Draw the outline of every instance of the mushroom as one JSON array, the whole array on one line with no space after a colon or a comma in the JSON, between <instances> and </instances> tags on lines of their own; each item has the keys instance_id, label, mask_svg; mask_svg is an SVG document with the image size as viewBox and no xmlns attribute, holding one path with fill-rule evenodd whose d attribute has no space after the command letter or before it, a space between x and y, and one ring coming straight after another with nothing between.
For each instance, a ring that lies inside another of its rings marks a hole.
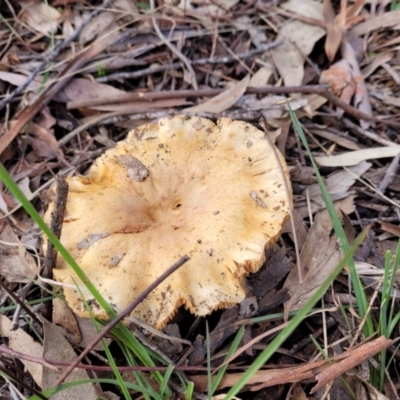
<instances>
[{"instance_id":1,"label":"mushroom","mask_svg":"<svg viewBox=\"0 0 400 400\"><path fill-rule=\"evenodd\" d=\"M204 118L180 116L160 119L156 124L146 124L131 131L125 140L106 152L92 164L87 176L75 176L68 179L69 193L61 240L94 285L117 311L124 309L151 283L184 254L189 256L190 260L161 284L134 310L131 315L160 330L172 318L180 306L184 306L196 315L206 315L216 309L240 302L246 297L242 281L246 275L259 269L265 258L265 249L276 241L289 214L292 199L287 196L286 184L290 186L287 167L283 158L276 148L272 148L264 133L247 123L223 118L214 123ZM55 279L66 284L64 288L65 297L73 311L81 316L89 316L79 292L73 285L83 285L65 260L59 257L54 272ZM85 296L96 317L104 319L108 316L86 291ZM52 204L45 216L47 222L51 219Z\"/></svg>"}]
</instances>

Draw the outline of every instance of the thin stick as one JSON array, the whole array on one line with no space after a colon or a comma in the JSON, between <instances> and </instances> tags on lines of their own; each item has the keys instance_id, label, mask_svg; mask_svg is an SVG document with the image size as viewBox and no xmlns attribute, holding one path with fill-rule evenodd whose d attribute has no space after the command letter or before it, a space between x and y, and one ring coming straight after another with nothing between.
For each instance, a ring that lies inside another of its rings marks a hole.
<instances>
[{"instance_id":1,"label":"thin stick","mask_svg":"<svg viewBox=\"0 0 400 400\"><path fill-rule=\"evenodd\" d=\"M201 89L197 90L186 90L166 91L144 92L134 92L117 95L105 96L98 98L67 103L67 108L68 110L86 107L108 104L125 103L129 101L148 101L177 98L198 97L210 97L215 96L223 92L226 89ZM248 94L257 94L261 95L272 94L314 93L322 95L330 88L326 85L309 85L307 86L279 87L248 87L245 93Z\"/></svg>"},{"instance_id":2,"label":"thin stick","mask_svg":"<svg viewBox=\"0 0 400 400\"><path fill-rule=\"evenodd\" d=\"M0 111L9 103L11 102L13 98L21 93L26 89L39 73L43 71L47 66L51 62L56 59L65 48L69 46L70 43L77 38L84 28L92 19L109 6L109 4L114 0L105 0L105 2L91 13L88 16L78 28L74 31L70 37L61 42L55 47L54 51L47 56L33 71L27 80L21 85L0 102Z\"/></svg>"},{"instance_id":3,"label":"thin stick","mask_svg":"<svg viewBox=\"0 0 400 400\"><path fill-rule=\"evenodd\" d=\"M52 231L59 240L60 238L67 201L68 191L68 185L63 176L57 176L57 184L56 195L54 203L54 208L52 214L51 226L50 227ZM46 279L53 279L53 269L55 268L57 260L57 250L52 243L48 240L46 254L43 266L42 276ZM52 299L42 303L42 314L47 320L51 321L52 307ZM52 288L47 284L43 284L46 286L42 290L42 295L43 297L47 296L46 289L50 290Z\"/></svg>"},{"instance_id":4,"label":"thin stick","mask_svg":"<svg viewBox=\"0 0 400 400\"><path fill-rule=\"evenodd\" d=\"M92 340L81 354L77 358L71 366L65 371L63 375L59 378L54 386L60 385L70 374L74 369L83 359L109 331L113 328L125 317L131 314L131 313L152 291L168 277L190 259L187 255L184 255L174 264L152 283L124 310L115 318L102 328L101 332Z\"/></svg>"},{"instance_id":5,"label":"thin stick","mask_svg":"<svg viewBox=\"0 0 400 400\"><path fill-rule=\"evenodd\" d=\"M5 368L0 364L0 371L7 377L14 382L20 385L25 388L28 392L32 392L33 393L38 397L43 400L48 400L48 398L41 393L41 392L27 384L25 380L22 378L20 378L11 371L10 370Z\"/></svg>"},{"instance_id":6,"label":"thin stick","mask_svg":"<svg viewBox=\"0 0 400 400\"><path fill-rule=\"evenodd\" d=\"M191 60L191 66L195 65L220 64L224 64L236 61L238 59L245 59L270 50L279 46L283 43L284 39L279 39L277 40L246 52L237 54L234 56L230 55L219 57L213 57ZM169 64L146 68L138 71L128 72L119 72L102 77L96 78L95 80L102 83L114 80L123 79L131 79L149 75L155 73L179 68L183 66L183 61Z\"/></svg>"},{"instance_id":7,"label":"thin stick","mask_svg":"<svg viewBox=\"0 0 400 400\"><path fill-rule=\"evenodd\" d=\"M329 87L325 85L304 85L306 86L282 87L248 87L245 94L257 94L259 95L274 94L309 93L317 94L325 98L336 106L343 109L347 113L356 119L360 119L377 122L398 128L400 127L400 123L395 121L382 119L363 113L356 108L346 103L329 91ZM67 103L67 109L73 109L100 105L142 100L147 101L163 99L195 97L211 97L220 94L225 89L202 89L199 90L163 91L145 93L141 92L129 93L115 96L103 97L98 99L94 99L76 102Z\"/></svg>"},{"instance_id":8,"label":"thin stick","mask_svg":"<svg viewBox=\"0 0 400 400\"><path fill-rule=\"evenodd\" d=\"M193 68L189 59L182 53L169 41L165 38L159 27L155 14L155 0L150 0L150 9L152 13L152 21L154 29L160 39L171 51L173 53L184 63L191 76L192 85L195 90L197 90L198 86L196 78L196 74Z\"/></svg>"}]
</instances>

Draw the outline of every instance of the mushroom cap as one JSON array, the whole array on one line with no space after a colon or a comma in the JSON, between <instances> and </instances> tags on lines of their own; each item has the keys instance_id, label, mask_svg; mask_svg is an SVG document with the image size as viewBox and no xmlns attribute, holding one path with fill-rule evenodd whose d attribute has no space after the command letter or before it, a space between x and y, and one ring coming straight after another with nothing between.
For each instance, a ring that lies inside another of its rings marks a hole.
<instances>
[{"instance_id":1,"label":"mushroom cap","mask_svg":"<svg viewBox=\"0 0 400 400\"><path fill-rule=\"evenodd\" d=\"M245 298L243 283L244 276L259 269L265 259L264 250L276 241L289 214L289 209L292 199L287 197L284 180L290 185L286 163L277 149L273 150L264 133L247 123L223 118L214 123L209 120L196 117L177 116L160 119L157 123L144 125L129 132L127 139L106 152L92 164L87 177L77 176L68 179L69 192L61 240L91 281L110 304L120 311L129 305L142 291L183 255L188 255L190 260L158 286L133 312L133 316L158 329L162 328L182 305L197 315L206 315L215 309L237 303ZM72 287L75 283L84 286L66 261L59 256L54 273L56 280L69 284L64 287L65 297L73 311L82 316L89 316L78 290ZM109 318L87 291L83 294L98 318ZM50 221L52 208L51 204L44 218ZM279 168L275 150L284 173Z\"/></svg>"}]
</instances>

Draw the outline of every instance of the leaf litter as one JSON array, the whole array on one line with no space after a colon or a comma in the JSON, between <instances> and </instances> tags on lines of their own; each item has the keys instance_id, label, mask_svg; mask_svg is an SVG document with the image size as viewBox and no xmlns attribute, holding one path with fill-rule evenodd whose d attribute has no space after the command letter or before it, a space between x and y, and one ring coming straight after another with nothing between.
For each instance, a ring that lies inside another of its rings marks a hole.
<instances>
[{"instance_id":1,"label":"leaf litter","mask_svg":"<svg viewBox=\"0 0 400 400\"><path fill-rule=\"evenodd\" d=\"M291 126L286 100L304 124L312 150L350 239L370 224L368 243L357 252L356 267L365 285L370 287L367 298L373 301L371 313L378 317L380 282L386 249L394 251L398 239L400 182L398 175L399 83L398 56L400 13L387 2L378 5L360 0L354 2L308 1L253 2L238 0L211 1L174 1L134 3L123 0L92 5L66 0L47 3L38 2L7 2L1 15L9 25L0 25L0 67L1 110L0 159L39 212L47 205L44 189L57 174L85 173L94 159L127 135L127 130L168 115L191 113L214 119L225 116L245 120L265 129L283 152L291 170L295 204L293 217L304 275L300 284L295 259L293 227L288 225L278 243L267 252L263 269L247 279L247 298L243 303L209 315L212 368L220 366L239 326L246 326L239 352L228 368L235 366L239 371L228 370L217 393L221 396L240 379L245 369L285 324L283 315L300 308L335 266L342 256L308 159ZM334 320L328 325L316 314L306 319L268 363L248 382L247 393L238 393L239 398L284 398L292 383L296 383L291 398L323 398L322 391L311 387L309 381L324 385L334 398L337 390L347 390L338 376L342 376L355 392L392 398L399 381L392 367L387 368L384 388L378 393L361 373L365 362L388 346L396 360L399 352L389 339L376 338L372 343L361 337L355 349L349 336L360 326L355 308L346 309L345 315L338 311L338 300L352 304L353 297L345 271L324 297L326 312ZM33 358L76 359L71 345L85 347L94 335L90 320L78 321L57 299L52 323L44 322L44 347L37 339L28 313L14 311L14 299L2 288L0 294L2 312L0 345ZM38 300L39 242L36 227L3 184L0 188L0 275L7 287L24 301ZM146 344L179 365L206 366L207 345L204 318L196 319L181 308L164 332L171 340L159 337L140 326ZM20 359L39 391L51 386L59 373L36 362ZM188 371L185 376L195 383L198 399L207 392L206 375ZM325 346L333 365L317 356L308 335L313 334ZM89 384L87 398L101 395ZM27 81L26 86L12 99L8 96ZM1 359L12 365L14 361L1 351ZM79 398L80 394L64 393L65 398ZM29 309L40 316L40 304ZM358 378L352 377L350 370L359 371ZM304 341L304 346L294 351L295 345ZM391 338L400 336L397 326ZM14 323L20 328L11 332ZM315 335L326 327L325 334ZM173 342L174 337L185 342Z\"/></svg>"}]
</instances>

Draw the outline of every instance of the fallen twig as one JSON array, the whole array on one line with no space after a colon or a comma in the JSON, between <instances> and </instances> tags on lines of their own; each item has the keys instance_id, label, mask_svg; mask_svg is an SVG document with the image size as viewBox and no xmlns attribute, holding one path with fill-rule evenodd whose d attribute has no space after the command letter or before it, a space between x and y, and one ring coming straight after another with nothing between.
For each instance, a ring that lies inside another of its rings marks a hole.
<instances>
[{"instance_id":1,"label":"fallen twig","mask_svg":"<svg viewBox=\"0 0 400 400\"><path fill-rule=\"evenodd\" d=\"M198 89L197 79L196 78L196 74L193 68L189 59L182 53L169 41L165 38L159 27L155 14L155 0L150 0L150 8L152 15L152 21L154 29L158 36L161 40L171 51L173 53L184 63L191 76L192 85L194 89Z\"/></svg>"},{"instance_id":2,"label":"fallen twig","mask_svg":"<svg viewBox=\"0 0 400 400\"><path fill-rule=\"evenodd\" d=\"M284 39L279 39L270 43L263 45L258 48L242 53L236 54L235 56L229 55L221 57L212 57L193 60L191 62L191 66L195 65L220 64L224 64L232 62L238 59L245 59L270 50L279 46L283 43ZM169 64L146 68L138 71L128 72L119 72L102 77L96 78L96 81L101 83L121 79L130 79L137 78L151 74L179 68L183 66L183 61Z\"/></svg>"},{"instance_id":3,"label":"fallen twig","mask_svg":"<svg viewBox=\"0 0 400 400\"><path fill-rule=\"evenodd\" d=\"M317 94L324 97L338 107L343 109L347 113L356 119L362 119L377 122L398 128L400 128L400 122L382 119L363 113L356 108L346 103L329 91L329 88L325 85L304 85L306 86L284 87L248 87L245 94L256 94L260 95L273 94L291 94L296 93L313 94ZM104 97L100 99L93 99L68 103L66 109L74 109L109 104L120 103L130 101L136 101L140 100L147 101L163 99L195 97L212 97L217 95L224 91L224 89L201 89L197 90L164 91L152 92L140 92L130 93L114 96Z\"/></svg>"},{"instance_id":4,"label":"fallen twig","mask_svg":"<svg viewBox=\"0 0 400 400\"><path fill-rule=\"evenodd\" d=\"M58 239L60 239L65 211L67 202L68 190L68 185L64 177L60 175L57 178L57 184L56 195L54 203L54 208L52 214L51 226L50 227L52 231ZM42 276L46 279L53 279L53 270L55 267L57 259L57 250L52 243L48 240L45 259L43 266ZM42 315L51 322L52 304L52 299L42 303ZM46 297L46 289L50 289L50 285L44 284L45 286L42 290L42 296Z\"/></svg>"}]
</instances>

